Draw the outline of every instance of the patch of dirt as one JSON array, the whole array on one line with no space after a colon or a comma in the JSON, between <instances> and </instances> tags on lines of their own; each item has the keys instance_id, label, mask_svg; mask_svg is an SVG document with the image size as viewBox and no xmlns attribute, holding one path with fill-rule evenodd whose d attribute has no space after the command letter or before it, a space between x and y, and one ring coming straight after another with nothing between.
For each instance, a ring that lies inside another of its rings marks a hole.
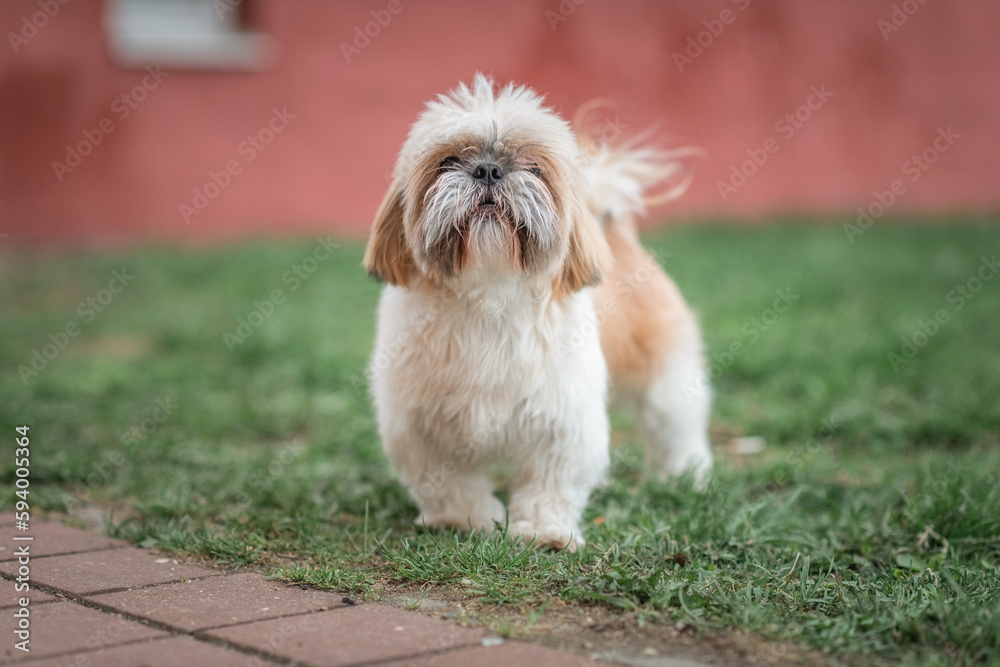
<instances>
[{"instance_id":1,"label":"patch of dirt","mask_svg":"<svg viewBox=\"0 0 1000 667\"><path fill-rule=\"evenodd\" d=\"M593 658L621 664L645 667L698 667L706 665L789 667L793 665L840 665L825 654L804 648L790 642L771 641L744 631L722 632L700 630L682 623L643 622L638 612L615 609L604 605L582 606L554 598L544 606L528 605L503 607L481 602L458 589L442 586L403 585L379 581L374 587L368 599L471 627L481 627L502 637L535 643Z\"/></svg>"},{"instance_id":2,"label":"patch of dirt","mask_svg":"<svg viewBox=\"0 0 1000 667\"><path fill-rule=\"evenodd\" d=\"M153 339L147 336L135 335L120 335L116 336L107 336L91 339L83 339L70 350L70 356L81 356L128 360L144 356L153 350L155 346Z\"/></svg>"}]
</instances>

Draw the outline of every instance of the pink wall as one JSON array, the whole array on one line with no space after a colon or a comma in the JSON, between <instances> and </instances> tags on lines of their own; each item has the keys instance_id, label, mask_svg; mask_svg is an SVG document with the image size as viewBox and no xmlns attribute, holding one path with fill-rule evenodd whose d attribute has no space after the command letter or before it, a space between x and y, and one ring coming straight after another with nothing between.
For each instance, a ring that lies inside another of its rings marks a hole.
<instances>
[{"instance_id":1,"label":"pink wall","mask_svg":"<svg viewBox=\"0 0 1000 667\"><path fill-rule=\"evenodd\" d=\"M537 87L565 115L590 98L613 98L620 106L611 114L632 133L655 124L668 144L698 144L708 151L689 195L657 213L671 218L721 216L744 220L785 213L826 215L851 212L899 179L904 187L890 213L995 212L1000 206L1000 43L1000 4L992 0L908 0L899 3L917 11L885 40L877 21L892 18L893 0L728 0L657 2L585 1L552 28L561 0L480 3L401 0L402 11L348 64L339 46L389 1L349 2L259 0L251 7L258 23L278 40L279 60L264 74L173 71L123 120L113 100L143 81L144 71L116 69L106 55L97 0L72 0L15 54L7 38L0 48L0 230L14 241L102 244L153 238L211 240L254 234L293 234L321 229L363 235L381 198L396 151L424 101L480 70ZM198 216L186 224L178 208L231 160L241 169ZM65 160L66 144L79 142L107 118L115 129L59 183L51 162ZM296 116L251 163L238 146L268 123L276 106ZM680 71L672 56L724 11L731 21L701 54ZM723 201L718 186L752 151L761 159L767 139L768 161ZM916 181L911 156L933 146L940 127L960 135ZM37 0L5 0L0 6L3 33L20 31L23 17L39 11ZM813 87L832 93L794 133L776 122L809 100Z\"/></svg>"}]
</instances>

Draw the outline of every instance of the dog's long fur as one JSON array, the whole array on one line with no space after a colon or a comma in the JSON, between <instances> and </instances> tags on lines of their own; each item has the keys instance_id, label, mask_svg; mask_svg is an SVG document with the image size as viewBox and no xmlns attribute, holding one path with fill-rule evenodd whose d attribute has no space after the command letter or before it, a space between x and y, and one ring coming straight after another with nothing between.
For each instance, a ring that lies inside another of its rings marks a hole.
<instances>
[{"instance_id":1,"label":"dog's long fur","mask_svg":"<svg viewBox=\"0 0 1000 667\"><path fill-rule=\"evenodd\" d=\"M633 223L647 189L677 176L677 165L670 155L644 147L604 148L585 157L570 127L527 88L510 85L496 91L491 80L478 74L473 82L431 102L412 129L397 161L393 182L375 219L364 263L369 272L386 283L378 313L378 331L369 374L383 447L421 510L418 524L490 529L506 522L511 532L560 548L584 544L579 521L590 492L606 472L609 460L606 403L609 370L613 390L634 408L646 438L648 467L661 477L692 469L702 480L712 464L707 434L709 404L698 324L675 286L639 243ZM517 464L507 510L496 497L483 466L499 459Z\"/></svg>"}]
</instances>

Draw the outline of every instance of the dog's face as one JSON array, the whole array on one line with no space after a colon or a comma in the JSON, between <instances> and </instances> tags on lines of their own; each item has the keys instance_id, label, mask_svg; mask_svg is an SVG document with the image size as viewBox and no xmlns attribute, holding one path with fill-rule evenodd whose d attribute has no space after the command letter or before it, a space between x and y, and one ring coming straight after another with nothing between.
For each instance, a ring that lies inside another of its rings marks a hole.
<instances>
[{"instance_id":1,"label":"dog's face","mask_svg":"<svg viewBox=\"0 0 1000 667\"><path fill-rule=\"evenodd\" d=\"M407 286L416 274L435 284L473 285L503 277L550 276L555 292L567 293L596 282L610 257L602 234L586 205L578 145L567 123L542 105L542 99L528 89L510 85L495 93L492 82L478 74L471 89L463 85L429 105L414 125L397 161L393 182L376 217L364 263L370 273L387 282Z\"/></svg>"}]
</instances>

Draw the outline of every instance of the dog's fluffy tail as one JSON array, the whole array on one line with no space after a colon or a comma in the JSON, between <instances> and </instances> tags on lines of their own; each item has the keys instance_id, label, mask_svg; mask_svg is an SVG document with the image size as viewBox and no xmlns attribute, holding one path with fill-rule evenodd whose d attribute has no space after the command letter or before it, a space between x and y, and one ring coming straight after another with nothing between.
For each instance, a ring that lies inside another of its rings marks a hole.
<instances>
[{"instance_id":1,"label":"dog's fluffy tail","mask_svg":"<svg viewBox=\"0 0 1000 667\"><path fill-rule=\"evenodd\" d=\"M616 224L632 225L635 216L645 213L646 207L666 202L679 197L687 190L693 177L692 160L705 154L700 148L690 147L667 150L643 143L644 137L639 136L617 146L601 145L583 145L588 158L584 171L588 187L588 203L592 211L604 227Z\"/></svg>"}]
</instances>

